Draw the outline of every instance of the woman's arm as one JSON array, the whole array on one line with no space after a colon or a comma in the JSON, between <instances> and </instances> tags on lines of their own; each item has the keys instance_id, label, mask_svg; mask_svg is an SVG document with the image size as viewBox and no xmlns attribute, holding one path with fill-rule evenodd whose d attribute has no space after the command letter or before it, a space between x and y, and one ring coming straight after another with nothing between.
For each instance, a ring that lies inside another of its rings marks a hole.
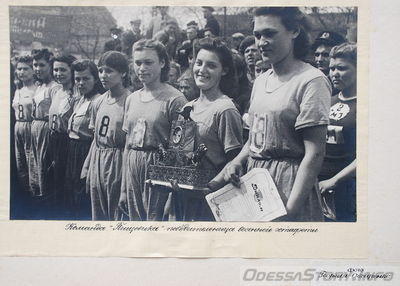
<instances>
[{"instance_id":1,"label":"woman's arm","mask_svg":"<svg viewBox=\"0 0 400 286\"><path fill-rule=\"evenodd\" d=\"M208 185L211 190L215 191L222 187L229 182L238 187L239 187L240 183L240 178L244 172L244 166L248 159L249 153L248 143L246 143L243 147L238 155L228 163L214 179L212 179Z\"/></svg>"},{"instance_id":2,"label":"woman's arm","mask_svg":"<svg viewBox=\"0 0 400 286\"><path fill-rule=\"evenodd\" d=\"M319 188L322 194L323 193L327 191L335 189L338 183L342 182L350 178L352 178L356 176L356 160L354 160L347 166L338 173L333 177L327 180L326 180L319 182Z\"/></svg>"},{"instance_id":3,"label":"woman's arm","mask_svg":"<svg viewBox=\"0 0 400 286\"><path fill-rule=\"evenodd\" d=\"M289 218L296 218L296 216L302 207L305 200L312 188L320 171L325 153L325 144L327 128L324 124L324 126L307 127L302 130L303 141L305 148L305 154L300 164L290 196L286 205L287 212Z\"/></svg>"}]
</instances>

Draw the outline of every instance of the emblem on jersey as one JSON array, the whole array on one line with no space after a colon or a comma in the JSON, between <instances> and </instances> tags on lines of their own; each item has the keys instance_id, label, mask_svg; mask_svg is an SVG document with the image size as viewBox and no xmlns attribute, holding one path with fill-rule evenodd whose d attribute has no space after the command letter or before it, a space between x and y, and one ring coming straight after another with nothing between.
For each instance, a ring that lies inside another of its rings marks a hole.
<instances>
[{"instance_id":1,"label":"emblem on jersey","mask_svg":"<svg viewBox=\"0 0 400 286\"><path fill-rule=\"evenodd\" d=\"M346 103L338 102L331 107L330 110L329 119L337 121L342 119L350 112L350 108Z\"/></svg>"},{"instance_id":2,"label":"emblem on jersey","mask_svg":"<svg viewBox=\"0 0 400 286\"><path fill-rule=\"evenodd\" d=\"M330 35L330 33L329 32L325 32L319 37L322 39L329 39Z\"/></svg>"},{"instance_id":3,"label":"emblem on jersey","mask_svg":"<svg viewBox=\"0 0 400 286\"><path fill-rule=\"evenodd\" d=\"M139 118L133 129L133 146L138 147L143 147L144 143L144 139L146 128L146 120L143 118Z\"/></svg>"},{"instance_id":4,"label":"emblem on jersey","mask_svg":"<svg viewBox=\"0 0 400 286\"><path fill-rule=\"evenodd\" d=\"M340 126L328 125L327 136L327 138L326 143L331 144L344 144L343 127L344 126Z\"/></svg>"},{"instance_id":5,"label":"emblem on jersey","mask_svg":"<svg viewBox=\"0 0 400 286\"><path fill-rule=\"evenodd\" d=\"M250 150L253 152L257 153L261 153L265 147L266 126L267 116L266 114L259 114L255 113L253 117L253 121L250 133Z\"/></svg>"},{"instance_id":6,"label":"emblem on jersey","mask_svg":"<svg viewBox=\"0 0 400 286\"><path fill-rule=\"evenodd\" d=\"M175 127L173 132L172 139L172 140L174 144L178 144L180 143L182 139L183 131L181 126L176 126L178 127Z\"/></svg>"}]
</instances>

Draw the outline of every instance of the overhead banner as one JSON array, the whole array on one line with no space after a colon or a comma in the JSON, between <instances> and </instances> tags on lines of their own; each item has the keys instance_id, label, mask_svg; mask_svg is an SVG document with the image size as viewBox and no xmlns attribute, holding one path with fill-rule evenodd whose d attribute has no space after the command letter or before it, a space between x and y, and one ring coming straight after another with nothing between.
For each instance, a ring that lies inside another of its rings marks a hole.
<instances>
[{"instance_id":1,"label":"overhead banner","mask_svg":"<svg viewBox=\"0 0 400 286\"><path fill-rule=\"evenodd\" d=\"M31 13L27 11L15 11L10 8L10 37L11 41L20 41L24 43L29 43L36 41L43 43L57 43L61 44L66 42L69 38L70 34L70 29L72 20L72 16L65 16Z\"/></svg>"}]
</instances>

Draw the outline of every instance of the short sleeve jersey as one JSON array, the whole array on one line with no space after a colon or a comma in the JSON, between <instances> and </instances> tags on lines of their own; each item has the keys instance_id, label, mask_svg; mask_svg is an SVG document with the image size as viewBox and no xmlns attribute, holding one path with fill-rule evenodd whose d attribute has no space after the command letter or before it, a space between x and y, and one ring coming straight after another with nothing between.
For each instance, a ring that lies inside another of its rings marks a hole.
<instances>
[{"instance_id":1,"label":"short sleeve jersey","mask_svg":"<svg viewBox=\"0 0 400 286\"><path fill-rule=\"evenodd\" d=\"M240 114L232 101L228 96L224 95L216 100L207 108L200 110L196 110L194 103L196 100L188 103L187 105L194 107L189 116L196 122L195 148L204 143L207 148L206 159L202 163L204 168L209 169L218 169L227 163L226 153L232 150L237 149L242 147L242 142L243 138L242 131L242 122Z\"/></svg>"},{"instance_id":2,"label":"short sleeve jersey","mask_svg":"<svg viewBox=\"0 0 400 286\"><path fill-rule=\"evenodd\" d=\"M24 87L15 91L15 94L13 99L12 106L15 112L15 117L17 121L27 121L29 122L33 120L32 115L33 99L37 86L33 85L32 87Z\"/></svg>"},{"instance_id":3,"label":"short sleeve jersey","mask_svg":"<svg viewBox=\"0 0 400 286\"><path fill-rule=\"evenodd\" d=\"M51 104L49 110L49 127L52 131L56 131L62 133L67 133L68 125L68 121L72 113L74 104L78 97L78 93L75 88L75 92L72 90L65 90L61 88L54 93Z\"/></svg>"},{"instance_id":4,"label":"short sleeve jersey","mask_svg":"<svg viewBox=\"0 0 400 286\"><path fill-rule=\"evenodd\" d=\"M329 81L322 72L308 64L303 63L298 71L288 80L273 90L268 88L268 81L273 71L272 69L264 73L257 78L253 86L251 103L249 110L250 121L249 148L251 157L260 159L286 157L293 158L302 158L304 155L304 145L299 130L309 127L329 124L329 112L331 96L331 87Z\"/></svg>"},{"instance_id":5,"label":"short sleeve jersey","mask_svg":"<svg viewBox=\"0 0 400 286\"><path fill-rule=\"evenodd\" d=\"M88 99L83 96L82 95L74 106L73 112L69 119L68 124L68 133L70 138L80 140L85 140L89 141L93 139L93 130L89 129L90 117L95 100L100 97L100 94L96 94Z\"/></svg>"},{"instance_id":6,"label":"short sleeve jersey","mask_svg":"<svg viewBox=\"0 0 400 286\"><path fill-rule=\"evenodd\" d=\"M127 148L152 149L156 148L161 144L165 145L168 141L171 127L173 121L178 118L178 112L187 101L183 94L176 89L166 84L165 87L154 99L147 101L142 99L143 89L136 91L128 97L125 112L125 117L123 129L127 134Z\"/></svg>"},{"instance_id":7,"label":"short sleeve jersey","mask_svg":"<svg viewBox=\"0 0 400 286\"><path fill-rule=\"evenodd\" d=\"M353 161L356 157L356 110L357 102L356 98L348 100L340 97L340 93L332 97L332 104L329 115L330 123L328 127L326 147L326 159L323 165L321 174L332 176L336 174Z\"/></svg>"},{"instance_id":8,"label":"short sleeve jersey","mask_svg":"<svg viewBox=\"0 0 400 286\"><path fill-rule=\"evenodd\" d=\"M48 120L49 115L49 111L53 96L57 90L62 88L62 86L54 81L50 81L49 83L43 83L38 86L35 93L34 98L34 103L32 113L34 119L43 120Z\"/></svg>"},{"instance_id":9,"label":"short sleeve jersey","mask_svg":"<svg viewBox=\"0 0 400 286\"><path fill-rule=\"evenodd\" d=\"M110 96L108 91L97 98L93 104L89 126L90 129L94 129L94 136L97 147L102 148L124 148L126 134L122 130L124 115L124 110L126 101L128 94L127 90L116 100Z\"/></svg>"}]
</instances>

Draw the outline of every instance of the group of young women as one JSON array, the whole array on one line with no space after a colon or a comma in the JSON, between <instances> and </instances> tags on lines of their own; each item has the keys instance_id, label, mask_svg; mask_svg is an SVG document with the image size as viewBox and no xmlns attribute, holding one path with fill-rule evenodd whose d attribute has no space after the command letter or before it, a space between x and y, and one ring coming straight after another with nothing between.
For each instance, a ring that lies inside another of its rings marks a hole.
<instances>
[{"instance_id":1,"label":"group of young women","mask_svg":"<svg viewBox=\"0 0 400 286\"><path fill-rule=\"evenodd\" d=\"M308 52L307 27L304 16L297 8L259 8L255 10L254 35L264 61L271 64L271 69L259 76L254 83L248 115L250 126L248 142L244 142L242 119L235 102L238 90L236 72L232 51L219 39L202 39L195 43L191 73L201 96L188 102L184 95L168 83L170 63L165 47L157 40L139 40L133 47L133 69L143 87L131 94L128 89L129 63L124 55L113 50L103 54L96 65L89 60L76 60L71 56L52 58L47 50L34 51L31 57L19 58L16 65L17 76L23 86L16 91L13 104L17 121L15 127L16 158L21 185L35 197L66 211L65 219L119 220L125 215L131 220L214 220L204 197L194 197L188 192L146 183L148 166L155 162L158 145L168 145L172 123L178 119L183 108L190 107L190 117L197 125L195 145L205 144L208 150L200 167L220 173L210 184L210 192L229 182L237 185L245 169L266 168L271 174L289 214L278 220L323 221L323 207L321 194L329 194L336 188L344 189L346 204L351 196L352 201L342 208L348 213L350 204L355 218L355 185L347 182L355 178L356 49L354 45L346 44L333 48L330 75L332 83L342 93L331 97L331 83L320 71L301 60ZM326 173L320 175L325 153L326 139L328 146L327 159L329 166ZM316 178L324 175L318 187ZM336 204L341 205L343 197Z\"/></svg>"}]
</instances>

